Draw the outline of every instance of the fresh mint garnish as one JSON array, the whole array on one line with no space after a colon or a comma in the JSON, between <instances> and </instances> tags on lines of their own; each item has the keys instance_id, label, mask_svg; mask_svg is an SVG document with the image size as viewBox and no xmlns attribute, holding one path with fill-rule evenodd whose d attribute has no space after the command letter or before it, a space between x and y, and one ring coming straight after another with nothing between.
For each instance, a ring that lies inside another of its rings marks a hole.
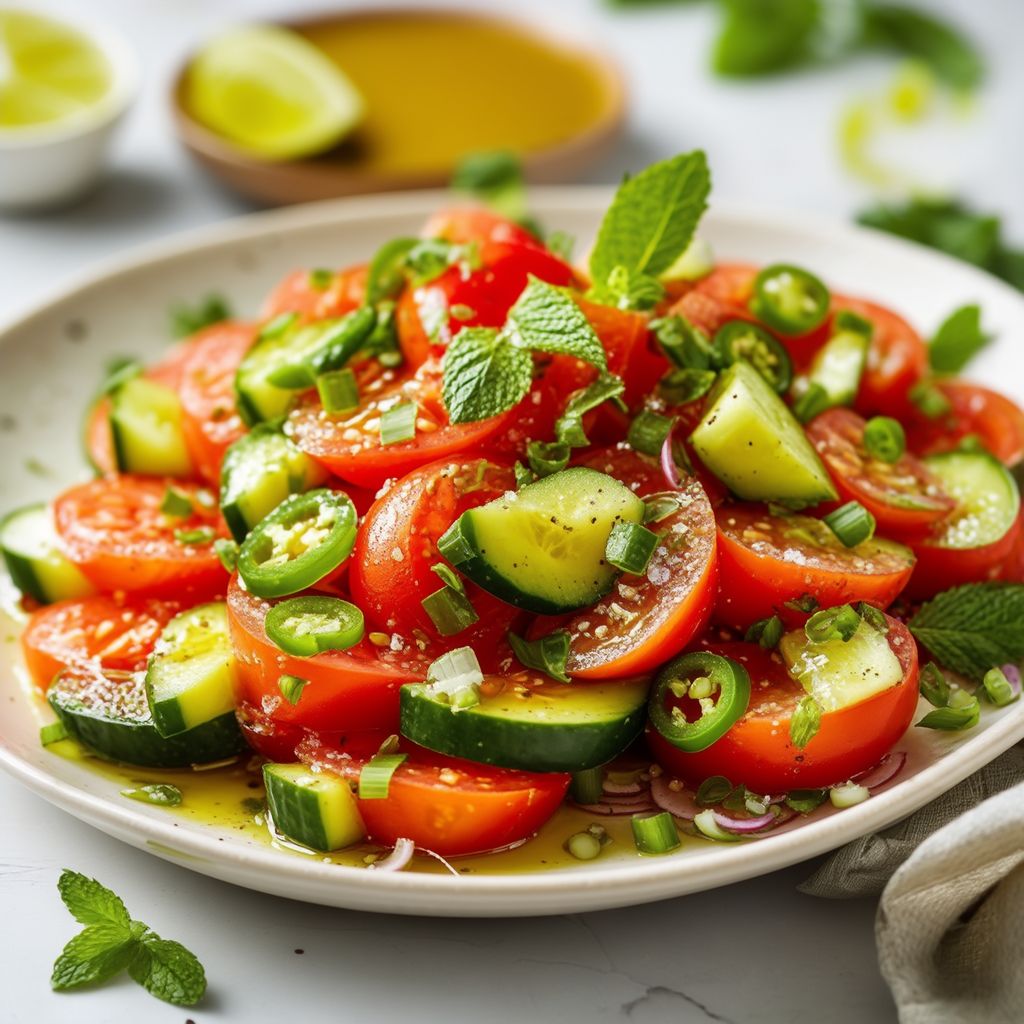
<instances>
[{"instance_id":1,"label":"fresh mint garnish","mask_svg":"<svg viewBox=\"0 0 1024 1024\"><path fill-rule=\"evenodd\" d=\"M177 303L170 310L171 335L176 338L186 337L196 333L204 328L231 318L231 311L226 299L218 294L210 294L195 304Z\"/></svg>"},{"instance_id":2,"label":"fresh mint garnish","mask_svg":"<svg viewBox=\"0 0 1024 1024\"><path fill-rule=\"evenodd\" d=\"M526 190L521 166L514 154L503 151L470 154L464 159L456 170L451 182L452 189L477 199L510 220L522 222L527 216Z\"/></svg>"},{"instance_id":3,"label":"fresh mint garnish","mask_svg":"<svg viewBox=\"0 0 1024 1024\"><path fill-rule=\"evenodd\" d=\"M929 359L933 372L945 374L958 374L967 363L991 341L991 337L981 329L981 310L977 304L963 306L954 311L941 325L929 345Z\"/></svg>"}]
</instances>

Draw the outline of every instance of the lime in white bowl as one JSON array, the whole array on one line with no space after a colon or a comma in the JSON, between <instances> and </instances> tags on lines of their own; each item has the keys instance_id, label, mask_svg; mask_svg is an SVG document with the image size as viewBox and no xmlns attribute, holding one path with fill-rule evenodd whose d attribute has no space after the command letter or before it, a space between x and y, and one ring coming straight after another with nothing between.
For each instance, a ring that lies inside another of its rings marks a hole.
<instances>
[{"instance_id":1,"label":"lime in white bowl","mask_svg":"<svg viewBox=\"0 0 1024 1024\"><path fill-rule=\"evenodd\" d=\"M96 182L102 170L113 131L135 95L138 80L136 58L124 40L109 30L78 23L63 16L56 18L23 9L0 7L0 207L25 209L55 205L75 199Z\"/></svg>"}]
</instances>

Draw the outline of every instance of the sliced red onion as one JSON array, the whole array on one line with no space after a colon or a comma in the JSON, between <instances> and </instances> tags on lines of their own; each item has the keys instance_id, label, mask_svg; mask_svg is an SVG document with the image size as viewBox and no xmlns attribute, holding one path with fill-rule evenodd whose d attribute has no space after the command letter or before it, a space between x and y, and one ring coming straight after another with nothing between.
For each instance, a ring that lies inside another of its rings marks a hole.
<instances>
[{"instance_id":1,"label":"sliced red onion","mask_svg":"<svg viewBox=\"0 0 1024 1024\"><path fill-rule=\"evenodd\" d=\"M649 790L645 789L637 794L619 795L612 794L604 796L600 802L615 806L628 807L651 802L651 795Z\"/></svg>"},{"instance_id":2,"label":"sliced red onion","mask_svg":"<svg viewBox=\"0 0 1024 1024\"><path fill-rule=\"evenodd\" d=\"M461 877L459 872L443 857L439 854L426 848L417 848L417 852L430 857L434 859L444 866L451 874L457 877Z\"/></svg>"},{"instance_id":3,"label":"sliced red onion","mask_svg":"<svg viewBox=\"0 0 1024 1024\"><path fill-rule=\"evenodd\" d=\"M683 485L675 459L673 447L674 428L670 428L661 449L660 460L663 473L670 487L677 490L681 489Z\"/></svg>"},{"instance_id":4,"label":"sliced red onion","mask_svg":"<svg viewBox=\"0 0 1024 1024\"><path fill-rule=\"evenodd\" d=\"M646 813L655 811L657 807L648 799L646 802L626 805L606 803L588 804L578 804L578 808L589 813L605 816L623 816Z\"/></svg>"},{"instance_id":5,"label":"sliced red onion","mask_svg":"<svg viewBox=\"0 0 1024 1024\"><path fill-rule=\"evenodd\" d=\"M906 751L889 752L873 767L854 777L852 781L872 791L884 785L893 779L903 768L907 759Z\"/></svg>"},{"instance_id":6,"label":"sliced red onion","mask_svg":"<svg viewBox=\"0 0 1024 1024\"><path fill-rule=\"evenodd\" d=\"M768 812L760 816L748 818L737 818L716 810L712 812L715 822L724 830L739 834L743 834L757 832L776 823L776 817L774 813Z\"/></svg>"},{"instance_id":7,"label":"sliced red onion","mask_svg":"<svg viewBox=\"0 0 1024 1024\"><path fill-rule=\"evenodd\" d=\"M616 795L625 794L634 794L642 792L647 787L638 780L628 782L615 782L605 777L602 784L603 793Z\"/></svg>"},{"instance_id":8,"label":"sliced red onion","mask_svg":"<svg viewBox=\"0 0 1024 1024\"><path fill-rule=\"evenodd\" d=\"M684 788L673 789L670 785L671 780L663 776L659 776L651 781L651 797L656 805L661 809L670 813L675 817L691 821L700 810L693 795Z\"/></svg>"},{"instance_id":9,"label":"sliced red onion","mask_svg":"<svg viewBox=\"0 0 1024 1024\"><path fill-rule=\"evenodd\" d=\"M371 863L368 867L372 869L390 872L402 871L410 863L415 851L415 845L412 840L405 838L399 838L395 843L394 848L388 856L381 860Z\"/></svg>"},{"instance_id":10,"label":"sliced red onion","mask_svg":"<svg viewBox=\"0 0 1024 1024\"><path fill-rule=\"evenodd\" d=\"M1015 697L1021 696L1022 691L1022 676L1019 666L1011 663L1008 663L1001 666L1002 671L1008 682Z\"/></svg>"}]
</instances>

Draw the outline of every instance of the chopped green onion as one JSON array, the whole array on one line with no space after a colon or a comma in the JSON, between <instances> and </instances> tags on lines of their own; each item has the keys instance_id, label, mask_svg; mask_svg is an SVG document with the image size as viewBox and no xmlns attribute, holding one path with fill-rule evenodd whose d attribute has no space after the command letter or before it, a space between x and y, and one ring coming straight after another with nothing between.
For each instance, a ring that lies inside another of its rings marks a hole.
<instances>
[{"instance_id":1,"label":"chopped green onion","mask_svg":"<svg viewBox=\"0 0 1024 1024\"><path fill-rule=\"evenodd\" d=\"M475 653L470 647L460 647L447 652L434 661L429 667L427 673L428 690L431 697L451 704L453 710L461 710L479 704L479 686L483 683L484 677Z\"/></svg>"},{"instance_id":2,"label":"chopped green onion","mask_svg":"<svg viewBox=\"0 0 1024 1024\"><path fill-rule=\"evenodd\" d=\"M508 640L517 659L525 666L541 672L562 683L572 683L566 671L570 642L569 633L565 630L558 630L528 642L513 632L508 632Z\"/></svg>"},{"instance_id":3,"label":"chopped green onion","mask_svg":"<svg viewBox=\"0 0 1024 1024\"><path fill-rule=\"evenodd\" d=\"M408 754L392 753L378 753L361 768L358 781L358 797L362 800L384 799L388 797L391 778L400 765L407 759Z\"/></svg>"},{"instance_id":4,"label":"chopped green onion","mask_svg":"<svg viewBox=\"0 0 1024 1024\"><path fill-rule=\"evenodd\" d=\"M721 828L715 818L713 810L708 809L698 813L693 819L694 823L700 834L709 839L722 842L739 842L740 836Z\"/></svg>"},{"instance_id":5,"label":"chopped green onion","mask_svg":"<svg viewBox=\"0 0 1024 1024\"><path fill-rule=\"evenodd\" d=\"M627 439L628 443L637 451L652 456L658 456L673 425L673 419L646 409L640 412L633 420L629 428Z\"/></svg>"},{"instance_id":6,"label":"chopped green onion","mask_svg":"<svg viewBox=\"0 0 1024 1024\"><path fill-rule=\"evenodd\" d=\"M752 624L745 633L744 640L751 643L756 642L765 650L771 650L777 647L782 637L784 630L783 623L778 615L774 615L768 618L762 619Z\"/></svg>"},{"instance_id":7,"label":"chopped green onion","mask_svg":"<svg viewBox=\"0 0 1024 1024\"><path fill-rule=\"evenodd\" d=\"M850 782L841 785L832 787L829 792L829 798L834 807L841 809L849 808L865 801L870 796L870 792L866 787Z\"/></svg>"},{"instance_id":8,"label":"chopped green onion","mask_svg":"<svg viewBox=\"0 0 1024 1024\"><path fill-rule=\"evenodd\" d=\"M819 608L819 601L815 596L808 594L803 594L799 598L795 598L788 601L784 602L784 607L797 612L807 614L812 613Z\"/></svg>"},{"instance_id":9,"label":"chopped green onion","mask_svg":"<svg viewBox=\"0 0 1024 1024\"><path fill-rule=\"evenodd\" d=\"M811 614L804 627L806 636L811 642L823 643L839 637L845 642L850 640L861 624L861 618L849 604L827 608Z\"/></svg>"},{"instance_id":10,"label":"chopped green onion","mask_svg":"<svg viewBox=\"0 0 1024 1024\"><path fill-rule=\"evenodd\" d=\"M809 813L821 806L829 796L829 790L823 789L806 789L789 791L784 802L794 810L803 814Z\"/></svg>"},{"instance_id":11,"label":"chopped green onion","mask_svg":"<svg viewBox=\"0 0 1024 1024\"><path fill-rule=\"evenodd\" d=\"M160 506L161 513L168 516L184 519L192 515L193 511L192 501L187 495L173 487L168 486L166 490Z\"/></svg>"},{"instance_id":12,"label":"chopped green onion","mask_svg":"<svg viewBox=\"0 0 1024 1024\"><path fill-rule=\"evenodd\" d=\"M334 272L329 269L321 268L317 268L310 271L308 279L309 285L313 290L320 291L326 290L332 283L334 279Z\"/></svg>"},{"instance_id":13,"label":"chopped green onion","mask_svg":"<svg viewBox=\"0 0 1024 1024\"><path fill-rule=\"evenodd\" d=\"M695 800L701 806L711 806L721 803L733 790L730 780L720 775L715 775L704 780L697 789Z\"/></svg>"},{"instance_id":14,"label":"chopped green onion","mask_svg":"<svg viewBox=\"0 0 1024 1024\"><path fill-rule=\"evenodd\" d=\"M260 330L257 336L257 340L266 340L280 337L294 325L299 319L298 314L292 310L277 315L264 325Z\"/></svg>"},{"instance_id":15,"label":"chopped green onion","mask_svg":"<svg viewBox=\"0 0 1024 1024\"><path fill-rule=\"evenodd\" d=\"M514 465L515 480L517 489L524 487L536 480L536 474L530 469L517 460Z\"/></svg>"},{"instance_id":16,"label":"chopped green onion","mask_svg":"<svg viewBox=\"0 0 1024 1024\"><path fill-rule=\"evenodd\" d=\"M921 413L930 419L938 419L950 413L952 408L948 398L935 385L931 380L924 379L912 386L908 393L908 397Z\"/></svg>"},{"instance_id":17,"label":"chopped green onion","mask_svg":"<svg viewBox=\"0 0 1024 1024\"><path fill-rule=\"evenodd\" d=\"M594 804L601 801L603 794L604 767L600 766L573 773L570 785L570 796L573 801L580 804Z\"/></svg>"},{"instance_id":18,"label":"chopped green onion","mask_svg":"<svg viewBox=\"0 0 1024 1024\"><path fill-rule=\"evenodd\" d=\"M1003 670L999 667L994 667L987 671L982 681L983 688L989 700L997 707L1003 707L1015 701L1019 695L1014 692Z\"/></svg>"},{"instance_id":19,"label":"chopped green onion","mask_svg":"<svg viewBox=\"0 0 1024 1024\"><path fill-rule=\"evenodd\" d=\"M564 849L577 860L586 861L595 859L600 855L602 848L602 842L597 836L587 830L571 835L564 845Z\"/></svg>"},{"instance_id":20,"label":"chopped green onion","mask_svg":"<svg viewBox=\"0 0 1024 1024\"><path fill-rule=\"evenodd\" d=\"M316 385L323 411L329 415L346 413L358 408L360 399L358 385L353 370L347 367L322 373L316 377Z\"/></svg>"},{"instance_id":21,"label":"chopped green onion","mask_svg":"<svg viewBox=\"0 0 1024 1024\"><path fill-rule=\"evenodd\" d=\"M232 573L235 571L239 554L239 545L234 541L228 538L218 538L214 543L214 551L223 567L227 572Z\"/></svg>"},{"instance_id":22,"label":"chopped green onion","mask_svg":"<svg viewBox=\"0 0 1024 1024\"><path fill-rule=\"evenodd\" d=\"M614 524L606 542L605 559L607 563L630 575L640 575L645 572L659 541L658 535L644 526L630 522L619 521Z\"/></svg>"},{"instance_id":23,"label":"chopped green onion","mask_svg":"<svg viewBox=\"0 0 1024 1024\"><path fill-rule=\"evenodd\" d=\"M889 625L888 620L883 612L874 606L864 602L859 602L856 608L856 610L861 619L877 631L887 636L889 632Z\"/></svg>"},{"instance_id":24,"label":"chopped green onion","mask_svg":"<svg viewBox=\"0 0 1024 1024\"><path fill-rule=\"evenodd\" d=\"M451 567L444 563L440 562L429 567L442 581L445 585L461 593L465 594L465 589L464 584L461 578Z\"/></svg>"},{"instance_id":25,"label":"chopped green onion","mask_svg":"<svg viewBox=\"0 0 1024 1024\"><path fill-rule=\"evenodd\" d=\"M68 738L68 732L63 722L59 720L40 727L40 743L44 747Z\"/></svg>"},{"instance_id":26,"label":"chopped green onion","mask_svg":"<svg viewBox=\"0 0 1024 1024\"><path fill-rule=\"evenodd\" d=\"M422 599L421 604L441 636L451 636L461 632L478 621L479 617L470 601L463 591L446 585Z\"/></svg>"},{"instance_id":27,"label":"chopped green onion","mask_svg":"<svg viewBox=\"0 0 1024 1024\"><path fill-rule=\"evenodd\" d=\"M680 369L713 370L715 353L709 339L705 333L681 316L669 316L652 320L649 326L668 359Z\"/></svg>"},{"instance_id":28,"label":"chopped green onion","mask_svg":"<svg viewBox=\"0 0 1024 1024\"><path fill-rule=\"evenodd\" d=\"M850 501L836 509L824 517L823 521L846 548L851 548L870 539L874 534L876 523L873 515L858 502Z\"/></svg>"},{"instance_id":29,"label":"chopped green onion","mask_svg":"<svg viewBox=\"0 0 1024 1024\"><path fill-rule=\"evenodd\" d=\"M874 333L874 324L869 320L849 310L840 310L835 314L834 321L835 333L844 332L851 332L871 338Z\"/></svg>"},{"instance_id":30,"label":"chopped green onion","mask_svg":"<svg viewBox=\"0 0 1024 1024\"><path fill-rule=\"evenodd\" d=\"M922 696L936 708L945 708L949 702L950 690L949 684L943 672L935 662L929 662L920 670L919 683L919 689Z\"/></svg>"},{"instance_id":31,"label":"chopped green onion","mask_svg":"<svg viewBox=\"0 0 1024 1024\"><path fill-rule=\"evenodd\" d=\"M679 847L681 843L675 821L670 813L665 811L650 816L633 815L631 821L634 840L637 848L641 853L655 855L667 853Z\"/></svg>"},{"instance_id":32,"label":"chopped green onion","mask_svg":"<svg viewBox=\"0 0 1024 1024\"><path fill-rule=\"evenodd\" d=\"M822 709L817 700L812 695L807 695L800 700L790 719L789 735L792 745L798 749L804 749L819 731L821 723Z\"/></svg>"},{"instance_id":33,"label":"chopped green onion","mask_svg":"<svg viewBox=\"0 0 1024 1024\"><path fill-rule=\"evenodd\" d=\"M181 529L174 530L174 537L175 541L187 546L197 546L207 544L214 540L215 536L215 531L212 527L204 526L189 530Z\"/></svg>"},{"instance_id":34,"label":"chopped green onion","mask_svg":"<svg viewBox=\"0 0 1024 1024\"><path fill-rule=\"evenodd\" d=\"M417 405L412 402L404 402L393 406L382 413L380 417L380 429L381 445L387 445L407 441L415 438L416 434Z\"/></svg>"},{"instance_id":35,"label":"chopped green onion","mask_svg":"<svg viewBox=\"0 0 1024 1024\"><path fill-rule=\"evenodd\" d=\"M544 477L565 469L568 464L571 453L571 449L567 443L555 441L550 443L535 441L531 441L527 446L527 456L530 468L537 477Z\"/></svg>"},{"instance_id":36,"label":"chopped green onion","mask_svg":"<svg viewBox=\"0 0 1024 1024\"><path fill-rule=\"evenodd\" d=\"M679 498L671 495L661 495L645 500L644 523L659 522L678 511L682 506Z\"/></svg>"},{"instance_id":37,"label":"chopped green onion","mask_svg":"<svg viewBox=\"0 0 1024 1024\"><path fill-rule=\"evenodd\" d=\"M712 369L678 368L669 371L661 379L658 385L659 394L671 405L683 405L696 400L706 394L714 384L717 374Z\"/></svg>"},{"instance_id":38,"label":"chopped green onion","mask_svg":"<svg viewBox=\"0 0 1024 1024\"><path fill-rule=\"evenodd\" d=\"M297 705L301 697L303 690L307 686L309 681L294 675L284 674L278 679L278 687L283 697L293 706Z\"/></svg>"},{"instance_id":39,"label":"chopped green onion","mask_svg":"<svg viewBox=\"0 0 1024 1024\"><path fill-rule=\"evenodd\" d=\"M176 786L169 784L148 784L138 787L128 788L120 791L120 795L130 799L162 806L177 806L181 804L183 799L181 790Z\"/></svg>"},{"instance_id":40,"label":"chopped green onion","mask_svg":"<svg viewBox=\"0 0 1024 1024\"><path fill-rule=\"evenodd\" d=\"M555 425L556 440L571 447L585 447L590 443L583 428L582 417L607 401L612 401L622 407L621 397L625 386L623 380L616 375L605 372L584 389L575 393L569 398L564 412Z\"/></svg>"},{"instance_id":41,"label":"chopped green onion","mask_svg":"<svg viewBox=\"0 0 1024 1024\"><path fill-rule=\"evenodd\" d=\"M904 428L898 420L884 416L875 416L868 420L863 431L863 444L869 455L881 461L892 464L898 461L906 450L906 441Z\"/></svg>"},{"instance_id":42,"label":"chopped green onion","mask_svg":"<svg viewBox=\"0 0 1024 1024\"><path fill-rule=\"evenodd\" d=\"M832 406L832 401L828 392L819 382L811 382L806 389L793 404L792 411L795 417L802 423L807 423Z\"/></svg>"},{"instance_id":43,"label":"chopped green onion","mask_svg":"<svg viewBox=\"0 0 1024 1024\"><path fill-rule=\"evenodd\" d=\"M725 797L720 801L723 808L733 812L739 812L745 809L748 796L748 792L744 785L738 785Z\"/></svg>"},{"instance_id":44,"label":"chopped green onion","mask_svg":"<svg viewBox=\"0 0 1024 1024\"><path fill-rule=\"evenodd\" d=\"M977 698L969 697L968 702L957 706L949 706L937 708L927 713L916 725L917 727L948 731L961 731L974 727L980 721L980 705Z\"/></svg>"}]
</instances>

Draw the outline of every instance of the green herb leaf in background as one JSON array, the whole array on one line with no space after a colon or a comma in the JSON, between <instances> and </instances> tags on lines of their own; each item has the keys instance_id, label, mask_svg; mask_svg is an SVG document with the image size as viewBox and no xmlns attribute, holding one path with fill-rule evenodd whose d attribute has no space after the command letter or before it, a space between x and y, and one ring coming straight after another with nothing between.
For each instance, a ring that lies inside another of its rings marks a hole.
<instances>
[{"instance_id":1,"label":"green herb leaf in background","mask_svg":"<svg viewBox=\"0 0 1024 1024\"><path fill-rule=\"evenodd\" d=\"M177 303L170 310L171 335L176 338L187 337L204 328L231 318L231 311L226 299L219 294L210 294L195 304Z\"/></svg>"},{"instance_id":2,"label":"green herb leaf in background","mask_svg":"<svg viewBox=\"0 0 1024 1024\"><path fill-rule=\"evenodd\" d=\"M949 374L959 373L973 357L991 341L991 337L981 329L981 311L979 305L973 304L957 308L941 325L932 340L929 349L930 366L936 373Z\"/></svg>"},{"instance_id":3,"label":"green herb leaf in background","mask_svg":"<svg viewBox=\"0 0 1024 1024\"><path fill-rule=\"evenodd\" d=\"M723 23L713 51L712 66L717 74L725 76L756 76L780 72L808 62L812 57L812 40L819 21L821 5L818 0L722 0Z\"/></svg>"},{"instance_id":4,"label":"green herb leaf in background","mask_svg":"<svg viewBox=\"0 0 1024 1024\"><path fill-rule=\"evenodd\" d=\"M469 195L481 201L506 218L519 222L523 221L527 214L526 188L520 163L514 154L502 151L471 154L466 157L457 168L451 182L452 189Z\"/></svg>"},{"instance_id":5,"label":"green herb leaf in background","mask_svg":"<svg viewBox=\"0 0 1024 1024\"><path fill-rule=\"evenodd\" d=\"M408 237L398 237L390 240L379 247L369 265L366 288L366 304L375 305L382 300L396 298L406 282L406 259L409 253L421 240Z\"/></svg>"}]
</instances>

